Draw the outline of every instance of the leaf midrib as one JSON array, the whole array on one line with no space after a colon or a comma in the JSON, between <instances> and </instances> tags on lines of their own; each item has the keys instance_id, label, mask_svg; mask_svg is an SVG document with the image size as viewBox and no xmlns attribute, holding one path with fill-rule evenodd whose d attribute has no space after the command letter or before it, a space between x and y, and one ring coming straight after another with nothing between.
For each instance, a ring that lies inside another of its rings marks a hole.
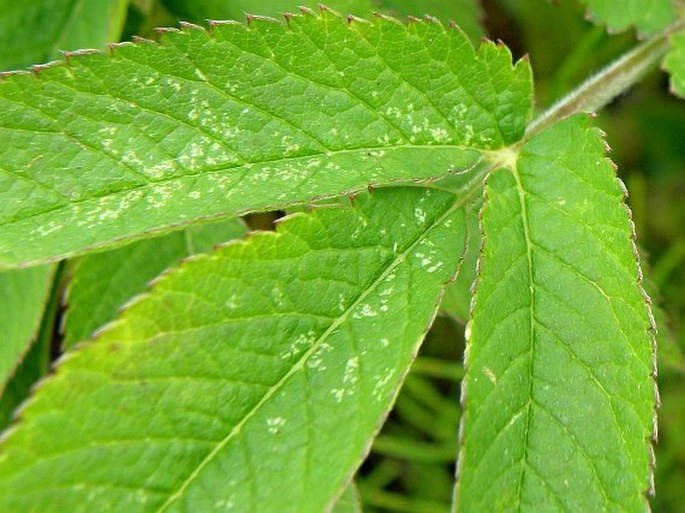
<instances>
[{"instance_id":1,"label":"leaf midrib","mask_svg":"<svg viewBox=\"0 0 685 513\"><path fill-rule=\"evenodd\" d=\"M551 415L538 401L533 398L533 383L535 375L535 348L536 330L538 323L535 313L536 284L534 280L534 268L532 258L532 253L534 244L531 235L529 219L526 202L527 192L523 186L517 164L516 163L508 169L512 174L515 181L520 208L520 212L524 235L528 268L528 282L530 293L530 339L529 344L530 368L527 404L523 407L526 411L526 421L523 445L523 454L520 461L520 467L516 499L517 512L522 513L522 504L523 482L527 470L536 474L540 479L545 481L528 462L528 450L530 443L530 433L532 413L532 405L537 405L542 410ZM600 486L599 488L607 505L611 503L604 488ZM562 427L565 431L567 427L555 419ZM597 470L593 467L593 472Z\"/></svg>"},{"instance_id":2,"label":"leaf midrib","mask_svg":"<svg viewBox=\"0 0 685 513\"><path fill-rule=\"evenodd\" d=\"M28 220L34 217L67 209L74 206L104 198L110 198L129 193L133 191L159 186L207 175L226 172L230 170L239 170L250 169L254 167L276 163L284 163L301 160L306 160L321 157L329 158L342 155L370 151L391 151L401 149L417 149L421 150L434 149L451 149L477 152L481 154L496 153L497 150L486 150L460 145L449 145L425 144L417 145L397 144L399 145L369 146L349 149L328 151L319 153L251 162L239 165L200 171L148 182L140 185L119 190L111 194L95 195L71 201L65 204L0 223L0 227L7 226ZM432 178L437 178L455 169L449 169L430 177L420 177L419 180L428 180ZM413 178L396 178L388 181L387 184L401 180L411 181ZM352 190L366 188L367 182ZM483 159L479 159L470 166L471 169ZM331 193L330 196L338 196L345 193ZM259 206L259 209L268 208L273 205ZM372 185L379 186L385 185L381 182ZM16 173L9 173L16 177ZM32 179L27 181L35 183ZM227 216L233 214L227 212ZM37 183L41 186L45 185Z\"/></svg>"},{"instance_id":3,"label":"leaf midrib","mask_svg":"<svg viewBox=\"0 0 685 513\"><path fill-rule=\"evenodd\" d=\"M535 335L535 286L533 278L532 243L526 204L526 194L521 181L517 166L515 162L509 169L515 181L519 203L521 219L525 240L528 275L528 284L530 293L529 316L529 325L530 333L529 346L530 370L527 394L528 398L525 408L526 421L523 445L523 453L521 460L516 498L516 511L521 512L523 485L525 474L525 469L528 465L528 452L531 418L531 408L533 401L533 382L535 371L534 367Z\"/></svg>"},{"instance_id":4,"label":"leaf midrib","mask_svg":"<svg viewBox=\"0 0 685 513\"><path fill-rule=\"evenodd\" d=\"M337 318L299 359L285 375L275 384L270 387L262 398L250 411L246 413L242 420L232 428L229 434L217 443L215 447L197 466L188 477L168 499L154 513L162 513L181 497L185 491L200 474L205 467L227 446L232 439L236 437L248 421L257 414L261 407L269 401L286 383L289 379L303 368L307 360L348 317L385 279L397 267L404 262L410 253L431 231L442 223L465 203L469 196L456 198L453 204L433 222L401 253L397 254L384 271L380 273L371 285Z\"/></svg>"}]
</instances>

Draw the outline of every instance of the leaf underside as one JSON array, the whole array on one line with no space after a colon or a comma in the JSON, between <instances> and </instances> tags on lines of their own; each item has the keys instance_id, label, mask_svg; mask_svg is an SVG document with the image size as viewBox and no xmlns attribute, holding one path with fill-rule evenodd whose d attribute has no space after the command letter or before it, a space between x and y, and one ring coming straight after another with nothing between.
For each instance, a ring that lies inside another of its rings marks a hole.
<instances>
[{"instance_id":1,"label":"leaf underside","mask_svg":"<svg viewBox=\"0 0 685 513\"><path fill-rule=\"evenodd\" d=\"M655 387L650 315L638 279L638 268L623 190L605 153L600 133L590 127L587 116L575 116L545 131L524 145L515 169L495 171L486 184L487 200L481 219L485 240L467 351L467 374L464 386L463 450L460 457L456 495L459 511L645 511L651 475L650 442L654 427Z\"/></svg>"},{"instance_id":2,"label":"leaf underside","mask_svg":"<svg viewBox=\"0 0 685 513\"><path fill-rule=\"evenodd\" d=\"M622 31L634 26L640 33L647 34L656 32L663 29L675 20L675 13L672 0L584 0L588 7L590 17L600 23L606 24L611 31Z\"/></svg>"},{"instance_id":3,"label":"leaf underside","mask_svg":"<svg viewBox=\"0 0 685 513\"><path fill-rule=\"evenodd\" d=\"M486 42L475 53L464 34L434 21L413 22L406 26L386 17L348 22L332 12L291 16L286 23L255 17L246 25L233 22L214 23L210 32L191 25L180 31L166 31L159 44L147 42L117 45L109 55L94 53L68 57L66 64L40 69L35 74L6 74L0 86L0 267L50 260L138 238L151 231L163 231L201 219L274 208L362 189L371 184L427 179L474 166L482 153L511 143L521 138L530 113L531 77L527 60L512 67L508 49Z\"/></svg>"},{"instance_id":4,"label":"leaf underside","mask_svg":"<svg viewBox=\"0 0 685 513\"><path fill-rule=\"evenodd\" d=\"M103 511L149 512L224 511L322 512L346 487L386 413L437 309L438 293L454 272L464 250L465 219L455 195L431 188L382 189L356 199L353 208L320 208L309 214L295 214L279 225L278 233L257 233L245 242L229 244L211 255L195 257L160 279L150 293L129 307L95 342L71 353L25 407L18 423L0 446L0 511L82 512Z\"/></svg>"}]
</instances>

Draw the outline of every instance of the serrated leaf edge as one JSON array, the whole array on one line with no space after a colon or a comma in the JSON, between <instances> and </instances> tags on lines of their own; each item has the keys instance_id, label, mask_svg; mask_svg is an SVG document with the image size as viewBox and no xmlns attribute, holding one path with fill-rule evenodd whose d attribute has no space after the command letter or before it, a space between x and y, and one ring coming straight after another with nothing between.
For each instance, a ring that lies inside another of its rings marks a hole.
<instances>
[{"instance_id":1,"label":"serrated leaf edge","mask_svg":"<svg viewBox=\"0 0 685 513\"><path fill-rule=\"evenodd\" d=\"M176 273L184 272L188 265L201 260L219 258L219 251L223 248L248 244L253 236L276 238L281 236L281 226L286 226L290 220L309 215L303 212L297 212L282 218L275 231L264 231L250 232L244 237L232 240L217 245L213 253L200 253L183 259L175 266L170 267L150 282L146 291L133 297L120 308L118 317L98 329L89 340L78 343L73 349L63 354L53 364L51 374L42 378L33 386L31 395L17 408L13 422L4 432L0 433L0 445L4 444L21 425L29 420L23 417L31 408L36 396L45 385L59 379L64 375L60 370L65 363L79 357L81 353L94 346L98 339L122 323L129 310L154 293L157 287ZM401 253L397 254L389 265L374 281L322 334L282 378L267 391L264 396L224 438L220 440L196 468L154 513L163 513L178 499L204 468L242 428L242 427L279 388L292 375L306 364L308 357L320 347L320 342L336 329L367 296L372 293L395 268L403 263L411 252L429 232L439 226L451 215L464 206L465 198L455 198L454 202ZM380 419L373 433L358 460L363 461L370 451L373 443L399 393L402 384L411 367L423 339L436 317L444 289L444 283L436 299L431 315L421 335L415 343L411 361L400 376L385 414ZM333 507L336 501L353 478L357 469L353 469L341 484L336 495L329 501L329 508ZM354 206L320 205L313 205L312 210L333 209L352 210ZM467 241L466 240L454 273L445 283L458 275L465 254Z\"/></svg>"},{"instance_id":2,"label":"serrated leaf edge","mask_svg":"<svg viewBox=\"0 0 685 513\"><path fill-rule=\"evenodd\" d=\"M599 135L604 143L606 155L602 159L609 163L614 171L615 179L624 194L622 204L628 217L630 229L630 242L634 257L637 286L643 298L649 321L647 331L652 347L652 369L650 377L654 392L654 404L652 420L652 435L646 439L650 463L648 488L642 491L646 512L652 511L647 497L653 496L655 492L654 480L656 465L654 446L658 441L658 418L657 411L661 404L658 384L656 380L658 374L657 361L657 342L656 338L657 328L651 307L652 301L644 287L644 278L641 266L641 259L637 246L637 236L632 212L627 203L628 191L624 183L617 174L618 167L608 155L612 151L606 140L606 133L600 129L590 125L591 129ZM481 269L483 257L483 249L486 243L486 238L482 221L484 212L488 207L487 187L483 187L483 203L478 215L481 234L481 240L476 271L476 278L471 287L471 301L469 311L469 318L465 327L465 349L463 359L465 373L461 385L460 402L463 411L467 408L467 380L468 360L473 314L476 306L478 284L481 278ZM453 492L451 513L457 513L460 481L464 456L465 416L461 415L458 432L458 441L460 446L455 469L455 484ZM490 174L500 170L505 169L513 174L518 184L519 180L517 171L506 167L491 169L485 179L486 181ZM521 142L519 148L528 140L527 136ZM595 116L592 114L585 114L591 118Z\"/></svg>"}]
</instances>

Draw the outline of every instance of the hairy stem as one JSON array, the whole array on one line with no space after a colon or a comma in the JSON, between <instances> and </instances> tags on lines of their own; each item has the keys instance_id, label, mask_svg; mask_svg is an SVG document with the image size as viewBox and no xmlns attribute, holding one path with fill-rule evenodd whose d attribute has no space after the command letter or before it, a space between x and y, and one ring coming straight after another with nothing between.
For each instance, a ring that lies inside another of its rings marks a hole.
<instances>
[{"instance_id":1,"label":"hairy stem","mask_svg":"<svg viewBox=\"0 0 685 513\"><path fill-rule=\"evenodd\" d=\"M685 28L685 20L679 20L662 32L642 43L584 82L578 87L543 113L529 125L524 140L534 136L546 128L567 117L579 112L592 112L600 109L627 90L658 64L668 48L669 43L668 38L672 33Z\"/></svg>"}]
</instances>

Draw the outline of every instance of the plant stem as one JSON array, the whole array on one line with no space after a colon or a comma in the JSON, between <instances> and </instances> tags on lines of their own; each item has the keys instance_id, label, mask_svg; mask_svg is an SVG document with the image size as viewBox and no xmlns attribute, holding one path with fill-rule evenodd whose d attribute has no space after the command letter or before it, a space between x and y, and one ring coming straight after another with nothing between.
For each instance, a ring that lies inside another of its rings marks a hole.
<instances>
[{"instance_id":1,"label":"plant stem","mask_svg":"<svg viewBox=\"0 0 685 513\"><path fill-rule=\"evenodd\" d=\"M685 28L685 20L679 20L660 33L644 42L625 54L598 73L588 79L542 114L529 125L524 140L531 138L546 128L567 117L580 112L593 112L600 109L627 90L639 80L649 71L654 68L668 49L669 44L668 37L674 32Z\"/></svg>"}]
</instances>

